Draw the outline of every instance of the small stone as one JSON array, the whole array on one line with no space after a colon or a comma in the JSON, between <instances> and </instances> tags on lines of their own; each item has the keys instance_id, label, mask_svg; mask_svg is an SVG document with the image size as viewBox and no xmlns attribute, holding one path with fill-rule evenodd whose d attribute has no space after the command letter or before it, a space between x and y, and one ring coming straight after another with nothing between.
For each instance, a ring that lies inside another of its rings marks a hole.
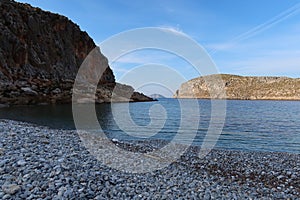
<instances>
[{"instance_id":1,"label":"small stone","mask_svg":"<svg viewBox=\"0 0 300 200\"><path fill-rule=\"evenodd\" d=\"M77 190L79 191L77 192L82 193L84 190L84 188L81 188Z\"/></svg>"},{"instance_id":2,"label":"small stone","mask_svg":"<svg viewBox=\"0 0 300 200\"><path fill-rule=\"evenodd\" d=\"M66 189L65 187L60 187L58 190L57 196L60 197L62 197Z\"/></svg>"},{"instance_id":3,"label":"small stone","mask_svg":"<svg viewBox=\"0 0 300 200\"><path fill-rule=\"evenodd\" d=\"M70 168L68 165L62 164L61 167L66 170L69 170Z\"/></svg>"},{"instance_id":4,"label":"small stone","mask_svg":"<svg viewBox=\"0 0 300 200\"><path fill-rule=\"evenodd\" d=\"M118 139L114 138L113 137L112 142L114 142L115 143L119 141Z\"/></svg>"},{"instance_id":5,"label":"small stone","mask_svg":"<svg viewBox=\"0 0 300 200\"><path fill-rule=\"evenodd\" d=\"M70 197L68 198L72 197L73 193L73 190L72 189L68 189L64 192L63 196L66 198L67 198Z\"/></svg>"},{"instance_id":6,"label":"small stone","mask_svg":"<svg viewBox=\"0 0 300 200\"><path fill-rule=\"evenodd\" d=\"M292 174L291 178L294 179L298 178L297 177L297 175L293 174Z\"/></svg>"},{"instance_id":7,"label":"small stone","mask_svg":"<svg viewBox=\"0 0 300 200\"><path fill-rule=\"evenodd\" d=\"M110 180L108 179L110 178L106 175L102 178L106 181Z\"/></svg>"},{"instance_id":8,"label":"small stone","mask_svg":"<svg viewBox=\"0 0 300 200\"><path fill-rule=\"evenodd\" d=\"M56 169L55 175L59 175L61 172L62 171L61 168L57 168L59 169Z\"/></svg>"},{"instance_id":9,"label":"small stone","mask_svg":"<svg viewBox=\"0 0 300 200\"><path fill-rule=\"evenodd\" d=\"M26 163L26 161L24 160L19 160L17 163L18 166L24 166Z\"/></svg>"},{"instance_id":10,"label":"small stone","mask_svg":"<svg viewBox=\"0 0 300 200\"><path fill-rule=\"evenodd\" d=\"M30 95L38 95L38 93L31 88L29 87L22 87L21 89L25 94Z\"/></svg>"},{"instance_id":11,"label":"small stone","mask_svg":"<svg viewBox=\"0 0 300 200\"><path fill-rule=\"evenodd\" d=\"M9 162L9 159L4 159L0 161L0 167L2 167Z\"/></svg>"},{"instance_id":12,"label":"small stone","mask_svg":"<svg viewBox=\"0 0 300 200\"><path fill-rule=\"evenodd\" d=\"M11 199L11 195L9 194L7 194L2 197L3 200L7 199Z\"/></svg>"},{"instance_id":13,"label":"small stone","mask_svg":"<svg viewBox=\"0 0 300 200\"><path fill-rule=\"evenodd\" d=\"M6 184L2 186L2 189L4 193L12 195L18 192L21 188L21 187L15 184Z\"/></svg>"},{"instance_id":14,"label":"small stone","mask_svg":"<svg viewBox=\"0 0 300 200\"><path fill-rule=\"evenodd\" d=\"M205 192L204 199L207 200L211 199L211 194L209 192Z\"/></svg>"},{"instance_id":15,"label":"small stone","mask_svg":"<svg viewBox=\"0 0 300 200\"><path fill-rule=\"evenodd\" d=\"M18 135L14 132L10 132L9 135L10 136L14 137L14 136Z\"/></svg>"},{"instance_id":16,"label":"small stone","mask_svg":"<svg viewBox=\"0 0 300 200\"><path fill-rule=\"evenodd\" d=\"M52 93L54 94L58 94L62 92L61 89L57 88L53 90Z\"/></svg>"},{"instance_id":17,"label":"small stone","mask_svg":"<svg viewBox=\"0 0 300 200\"><path fill-rule=\"evenodd\" d=\"M45 140L40 141L44 144L49 144L50 142L49 141L45 139Z\"/></svg>"},{"instance_id":18,"label":"small stone","mask_svg":"<svg viewBox=\"0 0 300 200\"><path fill-rule=\"evenodd\" d=\"M279 175L278 177L277 175L277 179L279 179L279 180L285 177L283 175Z\"/></svg>"}]
</instances>

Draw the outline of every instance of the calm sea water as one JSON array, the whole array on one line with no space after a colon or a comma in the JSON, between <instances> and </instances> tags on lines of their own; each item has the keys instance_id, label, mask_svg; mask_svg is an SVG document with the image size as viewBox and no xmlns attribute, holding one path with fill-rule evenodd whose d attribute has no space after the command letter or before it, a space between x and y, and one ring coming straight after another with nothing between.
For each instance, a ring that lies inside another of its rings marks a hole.
<instances>
[{"instance_id":1,"label":"calm sea water","mask_svg":"<svg viewBox=\"0 0 300 200\"><path fill-rule=\"evenodd\" d=\"M250 151L261 151L284 152L300 153L300 101L251 101L229 100L227 102L225 125L222 132L214 148L223 149L239 150ZM160 99L156 102L129 103L129 111L127 108L128 104L121 103L96 105L96 109L99 123L102 129L109 137L121 140L134 140L140 135L147 136L151 139L158 138L158 139L171 140L176 134L180 134L184 135L183 140L193 140L193 145L201 145L210 123L211 104L210 100L197 100L199 107L199 112L193 112L193 116L189 116L188 125L181 128L181 119L182 109L177 99ZM0 118L19 120L61 129L75 129L73 118L71 105L48 105L46 106L19 106L0 109ZM154 109L152 119L149 114L149 109L155 105L158 110ZM181 100L184 106L189 107L191 100ZM164 108L164 112L161 112L159 106ZM196 133L195 139L191 133Z\"/></svg>"}]
</instances>

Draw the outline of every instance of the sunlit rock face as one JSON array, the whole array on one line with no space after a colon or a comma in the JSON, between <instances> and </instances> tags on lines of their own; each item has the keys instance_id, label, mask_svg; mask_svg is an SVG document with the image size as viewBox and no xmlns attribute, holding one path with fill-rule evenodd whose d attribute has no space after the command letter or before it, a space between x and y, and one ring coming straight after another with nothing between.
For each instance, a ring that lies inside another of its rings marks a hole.
<instances>
[{"instance_id":1,"label":"sunlit rock face","mask_svg":"<svg viewBox=\"0 0 300 200\"><path fill-rule=\"evenodd\" d=\"M253 100L300 100L300 78L276 77L262 77L240 76L224 74L219 75L212 75L196 78L182 84L180 88L173 97L178 98L193 98L216 99L230 99Z\"/></svg>"}]
</instances>

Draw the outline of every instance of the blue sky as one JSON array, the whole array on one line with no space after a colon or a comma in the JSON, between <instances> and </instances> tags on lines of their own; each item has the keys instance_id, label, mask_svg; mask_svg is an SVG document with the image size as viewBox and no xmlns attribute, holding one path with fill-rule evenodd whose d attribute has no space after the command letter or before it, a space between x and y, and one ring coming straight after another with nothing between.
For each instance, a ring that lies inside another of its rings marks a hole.
<instances>
[{"instance_id":1,"label":"blue sky","mask_svg":"<svg viewBox=\"0 0 300 200\"><path fill-rule=\"evenodd\" d=\"M191 0L184 1L178 0L154 0L150 1L136 0L129 1L115 0L104 1L98 0L18 0L46 10L64 15L76 23L93 38L97 44L116 34L131 29L147 27L162 27L179 32L185 33L205 48L215 63L220 73L228 73L241 75L270 76L279 76L300 77L300 0L285 1L281 0ZM157 63L170 66L187 80L201 75L182 59L168 53L151 50L143 50L138 52L131 53L122 57L117 61L111 64L117 79L121 82L132 84L137 87L134 82L126 82L126 73L142 64ZM148 86L137 89L147 94L158 92L169 96L182 81L181 79L173 88L167 88L168 92L157 88ZM149 73L149 76L160 76L167 79L167 74L159 73L154 70L153 74Z\"/></svg>"}]
</instances>

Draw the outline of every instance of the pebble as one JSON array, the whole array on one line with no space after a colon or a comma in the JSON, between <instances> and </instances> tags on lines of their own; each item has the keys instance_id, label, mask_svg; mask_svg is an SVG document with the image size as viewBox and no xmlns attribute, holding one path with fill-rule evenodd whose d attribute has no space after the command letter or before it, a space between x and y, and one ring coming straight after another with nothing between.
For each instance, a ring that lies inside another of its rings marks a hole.
<instances>
[{"instance_id":1,"label":"pebble","mask_svg":"<svg viewBox=\"0 0 300 200\"><path fill-rule=\"evenodd\" d=\"M18 162L17 160L17 165L20 166L24 166L26 163L26 161L24 160L19 160Z\"/></svg>"},{"instance_id":2,"label":"pebble","mask_svg":"<svg viewBox=\"0 0 300 200\"><path fill-rule=\"evenodd\" d=\"M276 179L281 179L285 177L286 176L280 175L276 177L278 178Z\"/></svg>"},{"instance_id":3,"label":"pebble","mask_svg":"<svg viewBox=\"0 0 300 200\"><path fill-rule=\"evenodd\" d=\"M219 150L213 150L202 160L195 155L196 149L191 149L179 159L165 168L144 174L138 174L121 172L104 165L89 153L75 131L69 130L55 130L45 127L7 120L0 120L0 141L6 145L0 148L0 185L2 185L2 192L0 189L0 199L149 199L255 199L297 199L300 195L299 181L300 171L299 163L300 155L296 154L260 152L250 152ZM135 144L112 139L114 144L131 151L148 151L155 147L163 146L164 142L155 141L155 145L150 143L142 142ZM44 142L46 137L51 144ZM1 148L5 149L5 153L1 153ZM129 165L125 160L124 166Z\"/></svg>"},{"instance_id":4,"label":"pebble","mask_svg":"<svg viewBox=\"0 0 300 200\"><path fill-rule=\"evenodd\" d=\"M0 160L0 167L4 167L2 166L6 165L6 163L7 163L11 160L7 159L2 159L4 160Z\"/></svg>"},{"instance_id":5,"label":"pebble","mask_svg":"<svg viewBox=\"0 0 300 200\"><path fill-rule=\"evenodd\" d=\"M115 142L119 142L119 140L115 138L114 139L113 137L112 142L117 143Z\"/></svg>"},{"instance_id":6,"label":"pebble","mask_svg":"<svg viewBox=\"0 0 300 200\"><path fill-rule=\"evenodd\" d=\"M11 195L9 194L7 194L2 197L3 200L7 199L11 199Z\"/></svg>"},{"instance_id":7,"label":"pebble","mask_svg":"<svg viewBox=\"0 0 300 200\"><path fill-rule=\"evenodd\" d=\"M3 186L2 184L2 189L4 193L11 195L12 195L18 192L21 188L19 185L13 184L4 184Z\"/></svg>"}]
</instances>

